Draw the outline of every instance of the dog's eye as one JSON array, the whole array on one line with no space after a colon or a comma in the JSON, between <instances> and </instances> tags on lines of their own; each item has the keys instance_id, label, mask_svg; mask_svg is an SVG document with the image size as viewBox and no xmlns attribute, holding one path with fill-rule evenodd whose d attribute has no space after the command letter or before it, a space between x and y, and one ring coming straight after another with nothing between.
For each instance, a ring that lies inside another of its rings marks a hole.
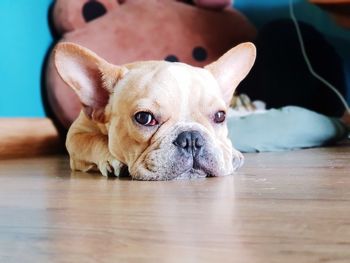
<instances>
[{"instance_id":1,"label":"dog's eye","mask_svg":"<svg viewBox=\"0 0 350 263\"><path fill-rule=\"evenodd\" d=\"M154 126L158 124L157 120L154 117L151 113L147 112L140 111L142 112L137 112L134 117L136 121L140 124L144 126Z\"/></svg>"},{"instance_id":2,"label":"dog's eye","mask_svg":"<svg viewBox=\"0 0 350 263\"><path fill-rule=\"evenodd\" d=\"M214 122L217 123L221 123L225 121L226 117L226 113L223 111L219 111L215 113L214 118Z\"/></svg>"}]
</instances>

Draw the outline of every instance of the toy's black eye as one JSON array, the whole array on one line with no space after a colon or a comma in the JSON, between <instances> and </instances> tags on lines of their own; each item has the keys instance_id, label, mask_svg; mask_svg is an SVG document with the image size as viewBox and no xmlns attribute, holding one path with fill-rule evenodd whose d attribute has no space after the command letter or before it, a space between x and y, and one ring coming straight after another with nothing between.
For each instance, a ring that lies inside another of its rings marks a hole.
<instances>
[{"instance_id":1,"label":"toy's black eye","mask_svg":"<svg viewBox=\"0 0 350 263\"><path fill-rule=\"evenodd\" d=\"M215 113L214 118L214 122L218 124L224 122L226 118L226 113L223 111L217 111L219 112Z\"/></svg>"},{"instance_id":2,"label":"toy's black eye","mask_svg":"<svg viewBox=\"0 0 350 263\"><path fill-rule=\"evenodd\" d=\"M134 115L135 121L144 126L154 126L158 124L157 120L154 117L151 113L142 111L140 112L138 112Z\"/></svg>"},{"instance_id":3,"label":"toy's black eye","mask_svg":"<svg viewBox=\"0 0 350 263\"><path fill-rule=\"evenodd\" d=\"M83 7L82 12L85 22L89 22L105 14L107 11L104 5L99 2L94 0L89 0Z\"/></svg>"},{"instance_id":4,"label":"toy's black eye","mask_svg":"<svg viewBox=\"0 0 350 263\"><path fill-rule=\"evenodd\" d=\"M195 4L193 0L182 0L180 1L186 4L192 5L196 5Z\"/></svg>"},{"instance_id":5,"label":"toy's black eye","mask_svg":"<svg viewBox=\"0 0 350 263\"><path fill-rule=\"evenodd\" d=\"M195 47L192 52L192 54L193 58L197 61L202 61L206 60L208 55L207 56L207 51L202 47Z\"/></svg>"},{"instance_id":6,"label":"toy's black eye","mask_svg":"<svg viewBox=\"0 0 350 263\"><path fill-rule=\"evenodd\" d=\"M163 60L170 62L177 62L180 60L174 55L169 55Z\"/></svg>"}]
</instances>

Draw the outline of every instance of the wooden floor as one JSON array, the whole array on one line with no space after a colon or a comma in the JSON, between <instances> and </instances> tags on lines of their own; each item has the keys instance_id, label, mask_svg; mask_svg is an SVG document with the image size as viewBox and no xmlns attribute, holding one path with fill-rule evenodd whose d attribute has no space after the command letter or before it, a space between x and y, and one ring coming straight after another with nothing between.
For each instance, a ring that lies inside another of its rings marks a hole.
<instances>
[{"instance_id":1,"label":"wooden floor","mask_svg":"<svg viewBox=\"0 0 350 263\"><path fill-rule=\"evenodd\" d=\"M246 164L234 177L216 178L188 181L156 182L144 182L104 178L95 174L69 173L67 156L0 161L0 262L149 262L258 262L275 263L350 262L350 147L246 155Z\"/></svg>"}]
</instances>

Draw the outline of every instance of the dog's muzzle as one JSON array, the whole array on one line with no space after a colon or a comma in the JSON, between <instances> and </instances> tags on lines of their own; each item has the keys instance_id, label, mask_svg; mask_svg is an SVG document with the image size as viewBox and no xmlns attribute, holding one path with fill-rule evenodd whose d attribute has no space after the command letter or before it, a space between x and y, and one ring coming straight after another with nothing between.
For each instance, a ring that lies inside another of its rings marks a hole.
<instances>
[{"instance_id":1,"label":"dog's muzzle","mask_svg":"<svg viewBox=\"0 0 350 263\"><path fill-rule=\"evenodd\" d=\"M173 142L175 146L177 146L183 156L188 157L188 158L193 157L195 162L197 157L202 153L202 150L204 146L204 140L201 134L197 131L184 131L179 134L174 142Z\"/></svg>"}]
</instances>

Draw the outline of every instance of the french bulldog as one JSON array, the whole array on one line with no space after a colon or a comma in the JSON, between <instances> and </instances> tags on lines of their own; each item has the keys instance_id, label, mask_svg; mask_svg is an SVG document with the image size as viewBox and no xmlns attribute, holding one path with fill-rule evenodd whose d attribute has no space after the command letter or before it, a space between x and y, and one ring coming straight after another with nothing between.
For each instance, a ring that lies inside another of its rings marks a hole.
<instances>
[{"instance_id":1,"label":"french bulldog","mask_svg":"<svg viewBox=\"0 0 350 263\"><path fill-rule=\"evenodd\" d=\"M122 167L126 166L131 177L138 180L166 180L230 175L243 164L243 154L234 149L228 135L226 120L226 113L235 89L242 79L248 74L254 63L256 55L255 46L251 43L243 43L231 49L214 62L202 68L191 66L183 63L162 61L145 61L122 65L112 65L88 49L69 42L62 42L57 45L54 51L54 62L59 75L77 93L82 105L82 110L68 131L66 145L70 158L71 169L83 171L98 170L105 176L112 174L118 176Z\"/></svg>"}]
</instances>

